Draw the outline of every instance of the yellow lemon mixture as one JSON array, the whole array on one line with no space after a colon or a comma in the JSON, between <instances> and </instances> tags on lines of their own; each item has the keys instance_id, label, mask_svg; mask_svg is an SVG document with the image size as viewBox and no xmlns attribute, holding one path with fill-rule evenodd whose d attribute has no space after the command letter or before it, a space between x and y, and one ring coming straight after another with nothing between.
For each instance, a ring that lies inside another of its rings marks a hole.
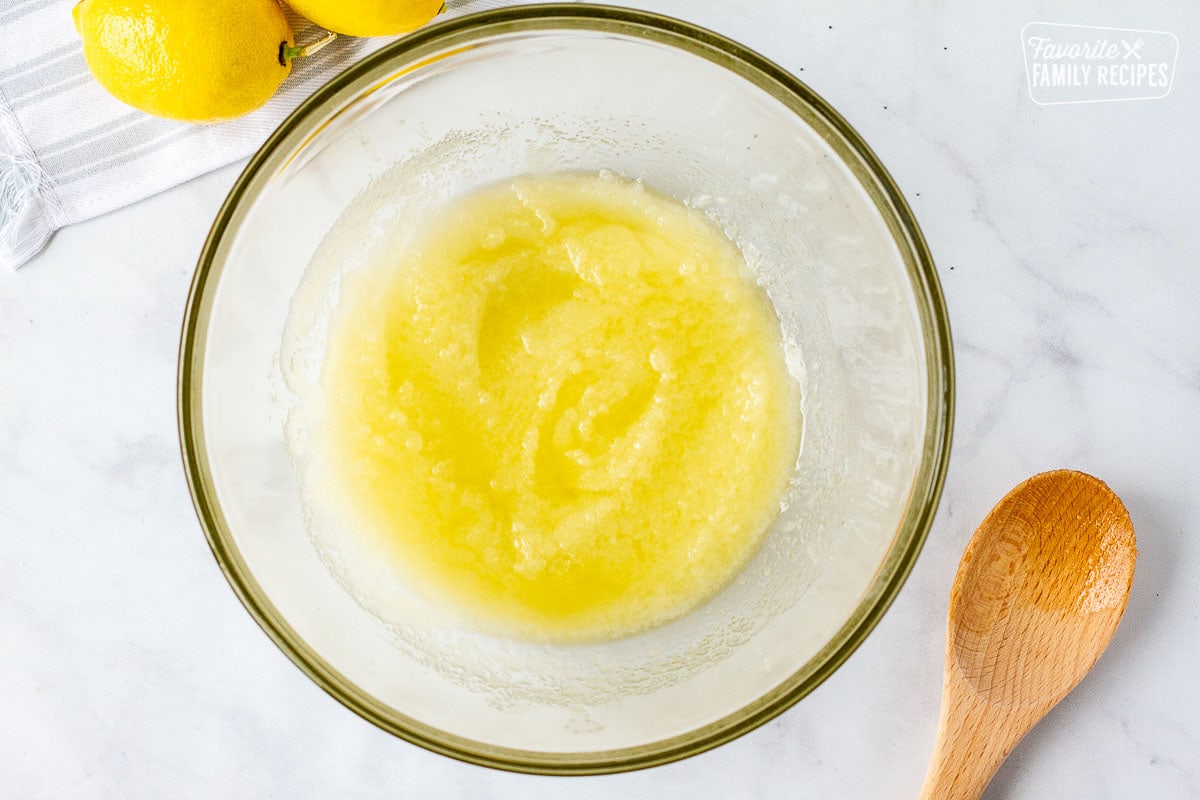
<instances>
[{"instance_id":1,"label":"yellow lemon mixture","mask_svg":"<svg viewBox=\"0 0 1200 800\"><path fill-rule=\"evenodd\" d=\"M421 594L466 613L484 628L508 635L553 642L600 640L630 634L681 616L718 591L744 566L776 515L800 446L799 392L785 365L779 322L764 291L753 282L738 249L701 213L633 182L596 175L525 176L449 203L415 241L347 283L332 325L324 370L329 469L360 526L371 533L396 572Z\"/></svg>"}]
</instances>

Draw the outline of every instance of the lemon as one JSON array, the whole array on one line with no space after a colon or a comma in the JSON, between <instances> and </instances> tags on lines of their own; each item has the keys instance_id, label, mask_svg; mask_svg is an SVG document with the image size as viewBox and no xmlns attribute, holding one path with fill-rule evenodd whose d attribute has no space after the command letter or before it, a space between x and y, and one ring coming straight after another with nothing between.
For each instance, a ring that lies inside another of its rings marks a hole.
<instances>
[{"instance_id":1,"label":"lemon","mask_svg":"<svg viewBox=\"0 0 1200 800\"><path fill-rule=\"evenodd\" d=\"M299 14L326 29L341 34L359 37L387 36L408 32L420 27L436 16L443 8L443 0L287 0L288 4Z\"/></svg>"},{"instance_id":2,"label":"lemon","mask_svg":"<svg viewBox=\"0 0 1200 800\"><path fill-rule=\"evenodd\" d=\"M94 76L108 91L127 104L157 116L195 122L208 122L237 117L265 104L290 71L290 62L280 57L284 46L291 46L294 36L277 0L82 0L73 10L75 25L82 39L85 58Z\"/></svg>"}]
</instances>

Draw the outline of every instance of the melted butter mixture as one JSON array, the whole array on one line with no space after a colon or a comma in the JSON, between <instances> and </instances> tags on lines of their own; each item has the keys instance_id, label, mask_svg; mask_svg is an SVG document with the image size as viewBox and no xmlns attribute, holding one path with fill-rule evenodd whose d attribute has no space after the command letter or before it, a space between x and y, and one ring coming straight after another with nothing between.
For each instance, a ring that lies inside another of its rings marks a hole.
<instances>
[{"instance_id":1,"label":"melted butter mixture","mask_svg":"<svg viewBox=\"0 0 1200 800\"><path fill-rule=\"evenodd\" d=\"M529 176L480 191L449 204L407 249L349 281L333 322L323 376L329 469L359 527L370 532L400 578L423 595L464 612L487 630L543 641L602 640L632 633L680 616L722 588L747 561L774 518L799 451L799 392L785 365L780 326L766 295L751 279L738 249L699 212L628 181L593 175Z\"/></svg>"}]
</instances>

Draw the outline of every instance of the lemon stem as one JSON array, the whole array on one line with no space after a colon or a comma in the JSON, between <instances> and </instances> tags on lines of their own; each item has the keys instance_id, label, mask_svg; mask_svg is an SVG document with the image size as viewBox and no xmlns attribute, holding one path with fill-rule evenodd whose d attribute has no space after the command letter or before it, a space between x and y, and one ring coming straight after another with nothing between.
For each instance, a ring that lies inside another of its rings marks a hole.
<instances>
[{"instance_id":1,"label":"lemon stem","mask_svg":"<svg viewBox=\"0 0 1200 800\"><path fill-rule=\"evenodd\" d=\"M279 54L279 63L285 66L294 58L311 56L318 52L337 38L337 34L333 32L327 32L323 37L307 45L299 46L290 44L285 40L280 43Z\"/></svg>"}]
</instances>

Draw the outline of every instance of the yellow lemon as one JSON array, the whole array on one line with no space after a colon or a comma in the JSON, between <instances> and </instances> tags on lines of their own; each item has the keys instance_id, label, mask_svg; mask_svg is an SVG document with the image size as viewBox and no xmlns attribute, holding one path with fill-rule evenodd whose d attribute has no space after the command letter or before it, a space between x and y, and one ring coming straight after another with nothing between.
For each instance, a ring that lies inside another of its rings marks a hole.
<instances>
[{"instance_id":1,"label":"yellow lemon","mask_svg":"<svg viewBox=\"0 0 1200 800\"><path fill-rule=\"evenodd\" d=\"M287 0L288 4L299 14L320 26L336 33L359 37L389 36L409 32L427 23L441 11L444 5L443 0Z\"/></svg>"},{"instance_id":2,"label":"yellow lemon","mask_svg":"<svg viewBox=\"0 0 1200 800\"><path fill-rule=\"evenodd\" d=\"M105 88L124 103L157 116L195 122L210 122L239 116L264 105L290 71L288 59L282 57L284 48L293 44L293 34L277 0L82 0L73 10L75 25L83 41L84 55L92 73Z\"/></svg>"}]
</instances>

